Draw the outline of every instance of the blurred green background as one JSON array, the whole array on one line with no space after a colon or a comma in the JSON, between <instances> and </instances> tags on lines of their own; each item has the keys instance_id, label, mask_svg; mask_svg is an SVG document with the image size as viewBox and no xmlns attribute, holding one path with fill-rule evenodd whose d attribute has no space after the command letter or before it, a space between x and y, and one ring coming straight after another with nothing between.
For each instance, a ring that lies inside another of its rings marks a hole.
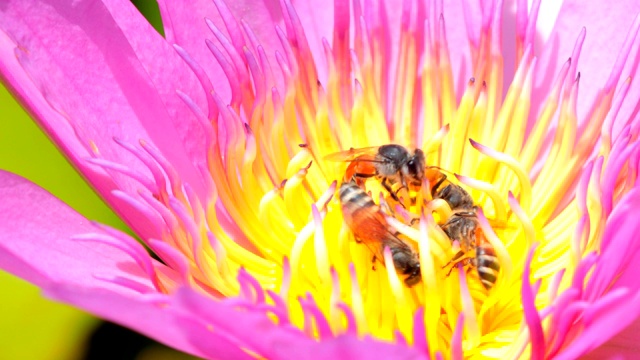
<instances>
[{"instance_id":1,"label":"blurred green background","mask_svg":"<svg viewBox=\"0 0 640 360\"><path fill-rule=\"evenodd\" d=\"M66 360L108 358L145 360L152 359L187 359L191 358L113 324L106 323L71 307L44 299L36 287L0 270L0 287L2 291L0 298L0 359L19 359ZM0 106L2 118L0 122L0 168L13 172L29 179L46 189L88 218L125 230L125 225L102 201L84 181L8 92L4 86L0 85ZM132 1L160 32L161 24L155 0Z\"/></svg>"}]
</instances>

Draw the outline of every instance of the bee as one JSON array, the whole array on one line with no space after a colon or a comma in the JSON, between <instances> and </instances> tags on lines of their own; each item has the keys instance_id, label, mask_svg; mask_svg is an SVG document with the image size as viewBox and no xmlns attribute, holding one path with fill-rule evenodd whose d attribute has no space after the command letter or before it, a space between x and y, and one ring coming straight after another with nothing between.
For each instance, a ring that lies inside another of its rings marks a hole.
<instances>
[{"instance_id":1,"label":"bee","mask_svg":"<svg viewBox=\"0 0 640 360\"><path fill-rule=\"evenodd\" d=\"M403 282L410 287L420 282L421 278L419 256L414 250L397 236L387 222L379 207L367 193L354 182L344 182L339 189L339 197L344 218L346 223L353 233L357 242L365 243L374 254L373 259L383 259L383 251L386 246L390 249L395 269L406 277Z\"/></svg>"},{"instance_id":2,"label":"bee","mask_svg":"<svg viewBox=\"0 0 640 360\"><path fill-rule=\"evenodd\" d=\"M428 180L429 190L433 199L442 199L447 203L452 210L458 209L475 212L475 207L473 199L469 193L462 187L448 180L446 175L441 168L434 166L428 166L424 173L424 177Z\"/></svg>"},{"instance_id":3,"label":"bee","mask_svg":"<svg viewBox=\"0 0 640 360\"><path fill-rule=\"evenodd\" d=\"M470 265L475 268L484 287L488 290L494 286L500 269L500 265L493 246L487 241L477 219L477 208L470 194L462 187L449 181L445 173L439 167L429 166L425 171L425 177L428 181L430 193L434 199L442 199L448 204L453 213L441 227L451 241L457 240L462 248L445 267L453 263L452 270L458 262L464 265Z\"/></svg>"},{"instance_id":4,"label":"bee","mask_svg":"<svg viewBox=\"0 0 640 360\"><path fill-rule=\"evenodd\" d=\"M353 149L328 155L325 159L333 161L350 161L344 176L344 184L349 184L347 190L355 194L356 188L360 188L363 198L366 197L375 208L375 213L379 213L379 209L364 191L364 182L369 178L376 178L395 201L400 202L398 195L401 190L420 191L425 179L433 199L442 199L448 204L453 213L441 226L451 241L458 240L461 246L461 251L455 255L449 263L455 266L458 262L475 267L485 288L490 289L495 283L500 266L493 247L486 239L479 225L476 213L477 208L471 196L465 189L449 180L444 170L436 166L427 166L424 153L421 149L415 149L413 153L401 145L390 144L377 147ZM346 220L348 211L345 211L346 201L342 202ZM388 226L383 216L379 214L384 225ZM342 201L343 190L342 186L340 192ZM412 226L417 218L411 221ZM475 256L468 256L475 252ZM394 264L398 267L394 257Z\"/></svg>"},{"instance_id":5,"label":"bee","mask_svg":"<svg viewBox=\"0 0 640 360\"><path fill-rule=\"evenodd\" d=\"M398 193L404 189L419 189L424 178L425 162L425 153L420 149L415 149L412 154L405 147L395 144L389 144L376 147L353 149L328 155L325 159L332 161L350 161L344 176L344 183L355 182L358 186L363 187L365 180L372 177L380 180L381 184L393 199L399 202Z\"/></svg>"},{"instance_id":6,"label":"bee","mask_svg":"<svg viewBox=\"0 0 640 360\"><path fill-rule=\"evenodd\" d=\"M457 208L473 208L473 199L463 188L450 182L440 168L426 165L425 154L421 149L415 149L413 153L403 146L395 144L390 144L374 147L352 149L327 155L324 159L332 161L346 161L350 162L343 179L344 182L354 182L364 189L364 182L370 178L376 178L395 201L400 202L398 195L402 189L417 191L422 187L423 181L426 177L433 198L440 198L446 201L452 209Z\"/></svg>"},{"instance_id":7,"label":"bee","mask_svg":"<svg viewBox=\"0 0 640 360\"><path fill-rule=\"evenodd\" d=\"M470 265L475 268L484 287L488 290L494 286L500 269L500 265L494 248L485 238L484 233L480 227L476 213L471 211L460 211L453 214L441 227L450 239L459 241L461 249L450 261L445 267L452 265L452 270L456 264L461 263L465 266Z\"/></svg>"}]
</instances>

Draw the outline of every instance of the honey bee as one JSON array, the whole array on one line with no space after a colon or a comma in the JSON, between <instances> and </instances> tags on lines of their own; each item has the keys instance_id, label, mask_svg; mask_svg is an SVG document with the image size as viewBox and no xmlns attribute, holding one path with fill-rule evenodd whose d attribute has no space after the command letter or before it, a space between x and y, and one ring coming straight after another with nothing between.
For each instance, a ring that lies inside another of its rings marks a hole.
<instances>
[{"instance_id":1,"label":"honey bee","mask_svg":"<svg viewBox=\"0 0 640 360\"><path fill-rule=\"evenodd\" d=\"M480 227L476 212L477 208L470 194L459 185L451 183L440 169L430 166L425 173L425 177L429 180L429 184L433 184L430 191L434 199L441 199L447 202L453 213L441 227L452 242L456 240L460 243L461 249L445 267L453 264L452 269L458 263L465 265L470 265L475 268L484 287L488 290L495 284L500 267L494 248L485 238L484 233Z\"/></svg>"},{"instance_id":2,"label":"honey bee","mask_svg":"<svg viewBox=\"0 0 640 360\"><path fill-rule=\"evenodd\" d=\"M406 277L403 282L410 287L421 281L420 264L418 254L407 244L395 235L381 212L380 208L366 192L354 182L344 182L339 189L339 194L343 215L346 223L353 233L356 241L364 243L374 254L374 259L383 259L383 251L386 246L390 249L395 269Z\"/></svg>"},{"instance_id":3,"label":"honey bee","mask_svg":"<svg viewBox=\"0 0 640 360\"><path fill-rule=\"evenodd\" d=\"M461 250L454 256L450 262L454 267L459 261L465 265L470 265L475 268L484 287L488 290L495 284L500 267L494 248L486 239L478 221L476 212L477 208L470 194L462 187L449 181L443 170L435 166L425 166L424 171L416 171L412 173L423 177L414 176L409 184L412 190L419 190L418 184L422 184L424 179L428 180L429 191L434 199L442 199L448 204L453 213L441 227L447 235L451 241L457 240L461 246Z\"/></svg>"},{"instance_id":4,"label":"honey bee","mask_svg":"<svg viewBox=\"0 0 640 360\"><path fill-rule=\"evenodd\" d=\"M328 155L325 159L333 161L350 161L343 179L345 183L353 181L359 186L363 187L365 180L374 177L379 180L384 188L395 201L399 201L398 194L402 189L419 189L424 178L425 162L425 156L423 150L415 149L412 155L403 145L391 144L377 147L371 147L349 150Z\"/></svg>"},{"instance_id":5,"label":"honey bee","mask_svg":"<svg viewBox=\"0 0 640 360\"><path fill-rule=\"evenodd\" d=\"M474 206L472 197L461 187L448 181L446 175L437 166L426 166L425 155L421 149L415 149L412 155L406 147L393 144L355 149L334 153L325 157L326 160L335 161L345 161L350 162L345 173L343 182L352 182L363 188L365 180L373 177L380 180L381 184L393 199L399 202L398 193L404 189L416 191L420 190L424 179L428 180L432 197L444 199L449 205L451 209L458 208L468 209Z\"/></svg>"},{"instance_id":6,"label":"honey bee","mask_svg":"<svg viewBox=\"0 0 640 360\"><path fill-rule=\"evenodd\" d=\"M434 199L441 199L445 201L452 210L457 209L476 212L473 199L469 193L462 187L449 181L443 170L435 166L428 166L424 173L430 187L429 191Z\"/></svg>"},{"instance_id":7,"label":"honey bee","mask_svg":"<svg viewBox=\"0 0 640 360\"><path fill-rule=\"evenodd\" d=\"M461 263L465 266L470 265L477 270L480 281L487 290L491 289L495 284L500 269L500 265L494 249L490 242L487 241L482 230L479 226L477 215L474 211L460 211L453 214L444 225L440 226L450 239L459 241L461 249L450 261L445 267L452 265L452 270L456 264Z\"/></svg>"},{"instance_id":8,"label":"honey bee","mask_svg":"<svg viewBox=\"0 0 640 360\"><path fill-rule=\"evenodd\" d=\"M449 181L444 171L436 166L427 166L424 153L421 149L415 149L413 154L403 146L394 144L375 147L353 149L328 155L325 159L335 161L350 161L344 176L344 184L351 184L344 190L354 193L359 188L365 202L369 203L376 207L374 212L379 214L385 227L388 226L378 207L364 191L364 183L366 179L375 177L395 201L399 201L398 193L404 189L415 191L420 190L424 181L428 184L430 193L433 199L442 199L448 204L453 213L441 227L452 241L457 240L461 246L460 252L455 255L449 263L455 265L459 262L476 268L480 279L486 289L490 289L495 283L500 266L493 247L486 239L479 225L476 213L477 208L470 194L462 187ZM345 203L343 199L343 212L346 220L349 208L345 211ZM356 227L361 233L365 230ZM340 191L342 200L343 187ZM381 237L377 234L368 236ZM394 256L394 264L398 267Z\"/></svg>"}]
</instances>

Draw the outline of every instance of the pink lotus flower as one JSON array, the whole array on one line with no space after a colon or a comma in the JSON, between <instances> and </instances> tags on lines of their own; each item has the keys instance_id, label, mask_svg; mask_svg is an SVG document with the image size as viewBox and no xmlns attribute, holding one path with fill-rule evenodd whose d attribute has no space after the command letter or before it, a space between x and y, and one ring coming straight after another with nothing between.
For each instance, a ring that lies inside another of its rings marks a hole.
<instances>
[{"instance_id":1,"label":"pink lotus flower","mask_svg":"<svg viewBox=\"0 0 640 360\"><path fill-rule=\"evenodd\" d=\"M564 1L553 31L545 42L535 36L539 1L527 12L526 1L518 1L512 24L511 5L496 1L452 3L410 1L382 3L374 0L335 3L333 7L319 1L287 2L159 1L166 36L162 38L127 1L86 1L5 0L0 3L0 68L4 81L69 159L161 262L129 235L87 220L29 181L5 172L0 173L0 267L41 287L47 295L133 329L180 350L207 358L455 358L470 357L571 359L590 353L595 357L631 354L638 349L640 282L634 279L640 267L640 225L634 214L640 205L638 119L639 93L634 79L638 66L639 2ZM481 229L495 249L502 269L493 289L485 290L474 271L447 274L443 268L457 249L435 223L452 210L437 201L399 211L389 220L420 253L422 283L408 289L391 267L372 269L370 250L352 240L333 192L345 166L324 160L325 155L344 149L394 143L425 149L429 162L455 174L481 207ZM405 220L412 214L424 214L414 228Z\"/></svg>"}]
</instances>

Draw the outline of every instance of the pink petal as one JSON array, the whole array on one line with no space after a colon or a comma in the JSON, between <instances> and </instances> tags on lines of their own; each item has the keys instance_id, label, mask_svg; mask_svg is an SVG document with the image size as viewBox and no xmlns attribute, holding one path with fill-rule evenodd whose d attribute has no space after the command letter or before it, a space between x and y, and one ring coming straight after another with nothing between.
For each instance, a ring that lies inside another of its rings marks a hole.
<instances>
[{"instance_id":1,"label":"pink petal","mask_svg":"<svg viewBox=\"0 0 640 360\"><path fill-rule=\"evenodd\" d=\"M639 225L634 216L640 202L640 189L633 189L619 200L607 222L603 237L602 252L585 290L586 299L598 299L586 308L583 315L584 329L573 342L558 355L558 359L571 359L588 354L593 358L611 358L619 355L625 358L634 358L631 351L639 351L640 336L637 330L640 317L640 285L637 280L639 268L640 251L638 245L638 237ZM591 351L597 348L595 355Z\"/></svg>"},{"instance_id":2,"label":"pink petal","mask_svg":"<svg viewBox=\"0 0 640 360\"><path fill-rule=\"evenodd\" d=\"M449 46L449 51L456 89L462 90L470 78L474 76L472 70L471 55L469 49L469 33L474 34L479 37L481 29L483 7L481 6L479 1L473 0L446 1L443 10L446 27L446 35ZM467 13L469 17L465 19L465 6L472 10ZM485 8L489 2L483 2ZM435 20L439 14L435 14Z\"/></svg>"},{"instance_id":3,"label":"pink petal","mask_svg":"<svg viewBox=\"0 0 640 360\"><path fill-rule=\"evenodd\" d=\"M163 102L172 124L177 132L172 134L166 129L159 129L158 133L154 135L154 145L162 150L166 154L172 152L176 147L176 141L181 141L191 161L197 164L202 164L206 162L205 156L206 152L204 141L204 135L192 112L188 107L176 94L177 89L186 94L201 108L206 111L207 107L204 92L198 80L187 65L168 42L158 34L130 2L109 0L104 2L116 23L126 37L141 64L144 68ZM181 167L178 162L176 166L180 172L182 178L197 190L201 192L201 185L196 171L190 167ZM144 125L149 132L149 127L155 128L159 125L155 123L149 123Z\"/></svg>"},{"instance_id":4,"label":"pink petal","mask_svg":"<svg viewBox=\"0 0 640 360\"><path fill-rule=\"evenodd\" d=\"M603 343L610 350L618 349L623 353L632 349L638 349L638 345L640 341L638 334L632 335L628 333L623 334L621 339L617 339L619 332L629 326L633 329L637 328L636 322L640 319L640 308L638 304L640 301L640 291L635 293L626 293L621 299L617 299L596 315L590 317L594 320L587 324L585 330L580 334L578 339L574 340L571 345L561 352L555 358L559 360L566 360L578 358L588 353ZM606 355L611 356L621 353L615 351ZM600 354L605 354L604 349L600 349ZM636 351L635 356L629 357L630 359L638 356ZM608 346L606 342L610 339Z\"/></svg>"},{"instance_id":5,"label":"pink petal","mask_svg":"<svg viewBox=\"0 0 640 360\"><path fill-rule=\"evenodd\" d=\"M335 338L323 341L318 343L314 342L307 344L300 342L295 343L285 349L281 347L277 353L280 359L304 359L313 360L334 359L339 360L364 359L426 359L426 357L415 349L404 346L381 342L368 338L361 340L352 335L343 335ZM305 354L300 357L293 356L293 354Z\"/></svg>"},{"instance_id":6,"label":"pink petal","mask_svg":"<svg viewBox=\"0 0 640 360\"><path fill-rule=\"evenodd\" d=\"M228 32L213 0L199 0L183 2L160 0L159 5L165 30L165 34L168 42L180 45L205 71L213 85L215 90L227 104L230 100L230 91L229 84L221 67L206 46L205 39L212 40L215 44L219 44L205 22L207 18L212 20L219 30L229 38ZM281 22L282 17L278 0L255 1L247 0L225 2L227 6L237 21L243 20L247 22L257 37L260 44L264 47L270 63L272 67L276 66L275 51L282 51L274 26ZM242 48L236 47L236 51L242 55ZM248 42L246 46L252 46Z\"/></svg>"},{"instance_id":7,"label":"pink petal","mask_svg":"<svg viewBox=\"0 0 640 360\"><path fill-rule=\"evenodd\" d=\"M325 38L331 42L333 38L334 22L334 5L325 1L319 0L291 0L300 19L318 70L319 77L323 83L327 78L327 66L322 43L322 39ZM345 3L351 3L351 1L344 0ZM353 30L353 21L351 27Z\"/></svg>"},{"instance_id":8,"label":"pink petal","mask_svg":"<svg viewBox=\"0 0 640 360\"><path fill-rule=\"evenodd\" d=\"M588 360L603 359L634 359L640 352L640 318L637 318L623 330L614 336L606 342L582 357L582 359Z\"/></svg>"},{"instance_id":9,"label":"pink petal","mask_svg":"<svg viewBox=\"0 0 640 360\"><path fill-rule=\"evenodd\" d=\"M46 289L57 284L63 284L84 287L103 288L122 293L133 293L127 288L96 279L96 276L111 278L126 278L136 282L148 291L154 291L152 283L128 254L109 245L70 240L72 236L85 233L101 233L98 229L82 216L38 186L16 175L0 170L0 213L3 214L0 223L0 268L12 273Z\"/></svg>"},{"instance_id":10,"label":"pink petal","mask_svg":"<svg viewBox=\"0 0 640 360\"><path fill-rule=\"evenodd\" d=\"M640 290L640 285L637 280L637 275L640 270L640 263L636 260L640 259L640 239L638 235L640 228L640 224L635 219L635 214L640 204L640 189L636 188L623 196L618 203L611 214L607 222L602 241L602 253L597 267L587 285L586 294L589 298L595 298L601 296L606 290L610 290L610 284L614 283L613 288L629 287L633 292Z\"/></svg>"},{"instance_id":11,"label":"pink petal","mask_svg":"<svg viewBox=\"0 0 640 360\"><path fill-rule=\"evenodd\" d=\"M215 302L188 289L182 289L175 296L175 302L176 306L185 308L196 313L200 314L202 322L209 325L210 331L218 333L233 340L237 345L250 350L263 357L271 359L369 359L373 358L390 359L420 359L424 356L414 349L392 344L384 343L367 338L360 340L354 335L343 335L330 339L319 341L307 337L297 328L290 325L276 325L262 312L255 311L249 308L241 313L231 309L231 305L227 302ZM201 340L197 342L203 351L218 351L210 341ZM188 328L199 332L198 325L193 323Z\"/></svg>"},{"instance_id":12,"label":"pink petal","mask_svg":"<svg viewBox=\"0 0 640 360\"><path fill-rule=\"evenodd\" d=\"M68 303L87 311L102 318L119 324L152 338L169 346L194 355L206 358L234 358L229 356L223 356L217 357L215 352L201 352L197 343L205 343L210 342L217 345L221 355L228 354L239 355L240 351L230 346L225 347L225 340L208 332L204 326L196 327L185 327L184 324L188 321L201 324L198 319L198 315L184 308L172 305L170 296L162 296L155 298L132 297L102 289L89 289L72 286L60 285L48 289L45 294L52 299Z\"/></svg>"},{"instance_id":13,"label":"pink petal","mask_svg":"<svg viewBox=\"0 0 640 360\"><path fill-rule=\"evenodd\" d=\"M535 75L534 96L531 109L532 114L536 114L542 101L550 91L553 84L553 80L567 58L571 56L576 40L582 28L586 27L586 38L582 48L582 54L577 65L577 70L581 72L582 82L590 85L581 87L578 102L578 116L581 121L587 112L597 93L606 83L627 34L635 17L640 11L640 2L633 0L625 0L614 2L570 0L565 0L558 15L555 26L546 43L540 55ZM571 63L575 70L575 63Z\"/></svg>"},{"instance_id":14,"label":"pink petal","mask_svg":"<svg viewBox=\"0 0 640 360\"><path fill-rule=\"evenodd\" d=\"M136 17L127 17L127 22L121 19L133 10L131 5L111 7L123 24L122 28L102 3L83 1L53 5L46 1L26 1L10 1L0 10L0 27L4 32L0 37L0 71L5 80L49 135L108 202L141 234L147 236L156 235L140 216L110 195L110 191L115 187L134 191L139 185L128 177L115 174L111 181L102 170L86 165L82 160L97 151L106 159L146 170L133 156L113 142L114 136L134 144L141 138L153 142L178 169L182 177L197 189L202 187L198 174L175 134L185 137L190 134L189 116L185 117L179 132L174 125L181 114L188 114L187 110L177 107L177 100L168 100L173 86L157 72L166 72L165 77L173 76L174 69L178 75L186 74L185 65L178 66L178 61L167 55L167 44L145 23L136 23ZM131 35L132 47L122 29L138 31L139 39L144 39L144 46ZM179 76L173 82L185 80L184 76ZM194 91L194 85L184 90ZM138 14L137 21L145 21ZM154 65L148 61L162 62Z\"/></svg>"},{"instance_id":15,"label":"pink petal","mask_svg":"<svg viewBox=\"0 0 640 360\"><path fill-rule=\"evenodd\" d=\"M176 326L170 326L178 315L150 302L143 294L101 279L118 279L137 284L138 288L154 294L153 285L140 268L126 253L111 246L93 242L74 241L69 238L75 235L90 232L97 233L101 232L82 216L36 185L14 174L0 171L0 211L3 215L0 225L0 268L25 279L41 287L49 297L68 303L102 317L119 323L152 337L169 345L196 355L203 355L188 341L187 332Z\"/></svg>"},{"instance_id":16,"label":"pink petal","mask_svg":"<svg viewBox=\"0 0 640 360\"><path fill-rule=\"evenodd\" d=\"M523 281L521 291L523 310L530 335L531 349L531 359L542 359L544 354L544 349L545 341L539 312L536 308L534 303L537 290L534 289L540 284L531 286L529 281L530 273L530 265L537 245L534 245L529 251L525 265L524 264Z\"/></svg>"}]
</instances>

